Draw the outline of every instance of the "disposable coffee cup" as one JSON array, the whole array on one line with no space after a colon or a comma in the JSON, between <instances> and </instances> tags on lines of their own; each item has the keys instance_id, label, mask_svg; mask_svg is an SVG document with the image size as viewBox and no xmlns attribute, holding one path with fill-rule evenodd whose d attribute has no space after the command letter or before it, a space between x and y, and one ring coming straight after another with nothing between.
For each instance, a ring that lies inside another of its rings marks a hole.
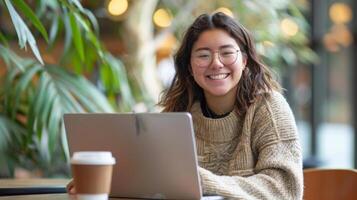
<instances>
[{"instance_id":1,"label":"disposable coffee cup","mask_svg":"<svg viewBox=\"0 0 357 200\"><path fill-rule=\"evenodd\" d=\"M80 152L74 152L74 153L71 159L71 166L74 184L76 191L77 195L77 199L82 200L107 200L110 192L113 167L115 163L115 159L110 152L102 151L82 151Z\"/></svg>"}]
</instances>

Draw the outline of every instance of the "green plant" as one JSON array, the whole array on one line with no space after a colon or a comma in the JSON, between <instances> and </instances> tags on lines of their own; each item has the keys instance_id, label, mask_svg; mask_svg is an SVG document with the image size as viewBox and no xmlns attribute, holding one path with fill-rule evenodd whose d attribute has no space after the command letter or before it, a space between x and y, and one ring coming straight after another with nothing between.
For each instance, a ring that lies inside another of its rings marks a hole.
<instances>
[{"instance_id":1,"label":"green plant","mask_svg":"<svg viewBox=\"0 0 357 200\"><path fill-rule=\"evenodd\" d=\"M29 45L36 59L30 57L22 58L14 52L8 42L13 34L4 32L0 28L0 55L5 65L0 67L4 73L0 78L0 172L11 176L15 167L19 166L30 170L39 169L47 176L59 175L69 175L65 164L68 156L67 143L62 120L63 114L73 112L113 112L117 110L130 110L134 102L129 84L126 75L125 69L120 60L113 56L104 49L98 38L99 31L96 19L90 11L82 7L79 1L75 0L45 1L35 1L31 5L22 0L1 0L2 13L6 11L10 17L18 38L19 46L23 48ZM62 53L59 61L53 64L48 64L42 57L37 44L40 35L47 44L46 51L50 51L58 43L64 42ZM95 74L94 81L90 82L91 74ZM49 26L49 31L45 28Z\"/></svg>"}]
</instances>

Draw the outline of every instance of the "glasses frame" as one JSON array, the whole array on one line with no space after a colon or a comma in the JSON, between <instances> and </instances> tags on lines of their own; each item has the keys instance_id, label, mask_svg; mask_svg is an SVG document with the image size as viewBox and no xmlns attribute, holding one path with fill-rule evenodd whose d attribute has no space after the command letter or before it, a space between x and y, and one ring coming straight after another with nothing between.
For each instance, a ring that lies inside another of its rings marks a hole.
<instances>
[{"instance_id":1,"label":"glasses frame","mask_svg":"<svg viewBox=\"0 0 357 200\"><path fill-rule=\"evenodd\" d=\"M194 64L200 67L207 67L211 65L214 59L214 56L217 52L218 54L218 59L223 65L228 66L233 64L237 61L238 57L238 52L242 52L242 50L231 47L228 47L236 50L235 51L236 57L232 63L228 64L226 64L222 62L221 54L220 52L224 49L215 50L217 51L207 50L210 51L212 53L211 58L211 62L210 60L209 64L205 65L200 65L196 63L198 62L195 62L195 59L198 57L193 57L193 60Z\"/></svg>"}]
</instances>

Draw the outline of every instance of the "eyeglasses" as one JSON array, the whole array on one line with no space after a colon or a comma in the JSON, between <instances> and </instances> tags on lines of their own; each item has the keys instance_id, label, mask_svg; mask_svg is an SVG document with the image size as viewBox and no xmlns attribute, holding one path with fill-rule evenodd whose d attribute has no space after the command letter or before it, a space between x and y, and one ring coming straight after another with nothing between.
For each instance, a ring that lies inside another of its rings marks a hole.
<instances>
[{"instance_id":1,"label":"eyeglasses","mask_svg":"<svg viewBox=\"0 0 357 200\"><path fill-rule=\"evenodd\" d=\"M199 50L193 53L192 58L194 60L192 60L194 64L200 67L207 67L212 63L214 56L214 55L217 51L219 60L223 65L230 65L236 62L238 56L238 52L242 51L231 47L226 47L214 52L210 50Z\"/></svg>"}]
</instances>

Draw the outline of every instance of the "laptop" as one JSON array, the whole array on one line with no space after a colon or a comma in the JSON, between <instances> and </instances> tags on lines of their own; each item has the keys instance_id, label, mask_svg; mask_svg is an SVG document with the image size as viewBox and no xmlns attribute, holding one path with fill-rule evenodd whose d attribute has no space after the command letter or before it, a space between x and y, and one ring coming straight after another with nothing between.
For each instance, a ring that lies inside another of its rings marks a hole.
<instances>
[{"instance_id":1,"label":"laptop","mask_svg":"<svg viewBox=\"0 0 357 200\"><path fill-rule=\"evenodd\" d=\"M116 160L116 164L113 169L112 183L110 197L156 199L224 199L218 196L211 196L203 198L201 190L197 164L195 141L191 115L188 113L131 113L109 114L100 113L92 114L64 114L64 122L69 146L70 154L77 151L111 151Z\"/></svg>"}]
</instances>

